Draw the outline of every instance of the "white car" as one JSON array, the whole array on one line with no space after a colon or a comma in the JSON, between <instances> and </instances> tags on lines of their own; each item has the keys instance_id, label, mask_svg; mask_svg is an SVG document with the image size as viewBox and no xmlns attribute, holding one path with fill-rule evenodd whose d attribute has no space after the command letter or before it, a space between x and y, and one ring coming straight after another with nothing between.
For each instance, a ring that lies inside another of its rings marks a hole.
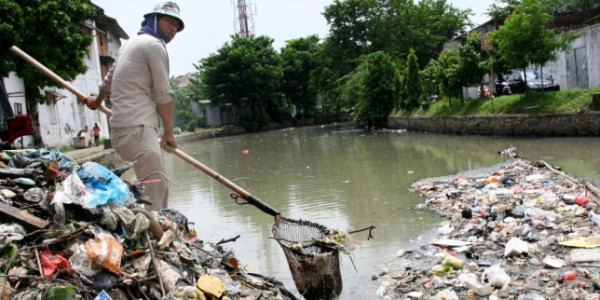
<instances>
[{"instance_id":1,"label":"white car","mask_svg":"<svg viewBox=\"0 0 600 300\"><path fill-rule=\"evenodd\" d=\"M560 87L558 81L554 79L552 75L547 74L544 72L538 70L528 69L525 70L526 74L526 80L523 70L514 69L505 75L505 78L509 85L512 92L515 93L522 93L529 89L542 91L543 90L552 90L556 91L560 90Z\"/></svg>"}]
</instances>

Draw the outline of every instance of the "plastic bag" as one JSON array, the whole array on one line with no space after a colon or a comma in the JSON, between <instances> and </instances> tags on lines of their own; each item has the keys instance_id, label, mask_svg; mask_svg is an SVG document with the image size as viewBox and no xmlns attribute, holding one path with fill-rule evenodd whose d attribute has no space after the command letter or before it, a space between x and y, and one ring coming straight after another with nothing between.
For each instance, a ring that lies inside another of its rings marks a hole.
<instances>
[{"instance_id":1,"label":"plastic bag","mask_svg":"<svg viewBox=\"0 0 600 300\"><path fill-rule=\"evenodd\" d=\"M21 240L25 237L26 233L25 229L21 225L17 224L10 224L4 223L6 224L0 224L0 249L2 249L12 242Z\"/></svg>"},{"instance_id":2,"label":"plastic bag","mask_svg":"<svg viewBox=\"0 0 600 300\"><path fill-rule=\"evenodd\" d=\"M51 250L47 248L43 248L40 252L41 256L41 262L43 269L43 274L45 278L49 278L53 277L54 273L59 269L65 268L66 269L70 269L69 262L63 256L58 254L54 254Z\"/></svg>"},{"instance_id":3,"label":"plastic bag","mask_svg":"<svg viewBox=\"0 0 600 300\"><path fill-rule=\"evenodd\" d=\"M89 203L86 203L85 206L90 206L94 207L108 203L109 201L120 205L126 205L134 202L135 200L132 196L128 187L122 179L100 164L93 162L87 162L76 168L76 173L81 179L90 194Z\"/></svg>"},{"instance_id":4,"label":"plastic bag","mask_svg":"<svg viewBox=\"0 0 600 300\"><path fill-rule=\"evenodd\" d=\"M88 193L87 189L77 174L73 173L66 178L62 183L56 185L56 191L52 200L51 204L59 203L68 204L74 203L80 205L85 208L93 208L96 206L89 204L92 202L90 193Z\"/></svg>"},{"instance_id":5,"label":"plastic bag","mask_svg":"<svg viewBox=\"0 0 600 300\"><path fill-rule=\"evenodd\" d=\"M104 233L99 233L94 240L88 240L85 244L85 249L90 259L104 268L116 274L121 274L121 261L123 250L123 246L111 235Z\"/></svg>"},{"instance_id":6,"label":"plastic bag","mask_svg":"<svg viewBox=\"0 0 600 300\"><path fill-rule=\"evenodd\" d=\"M77 249L74 254L69 258L69 262L73 270L79 274L82 274L86 276L93 276L97 274L101 271L99 266L94 263L90 258L85 248L85 245L82 244L77 247Z\"/></svg>"},{"instance_id":7,"label":"plastic bag","mask_svg":"<svg viewBox=\"0 0 600 300\"><path fill-rule=\"evenodd\" d=\"M511 280L508 274L498 265L494 265L484 271L483 274L483 278L487 279L490 285L499 288L503 288L505 287L509 284Z\"/></svg>"}]
</instances>

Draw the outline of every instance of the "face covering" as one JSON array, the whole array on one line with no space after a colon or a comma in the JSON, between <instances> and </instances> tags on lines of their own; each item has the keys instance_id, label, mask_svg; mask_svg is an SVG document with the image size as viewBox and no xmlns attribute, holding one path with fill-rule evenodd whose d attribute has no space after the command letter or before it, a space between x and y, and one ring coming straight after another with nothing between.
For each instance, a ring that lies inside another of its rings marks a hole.
<instances>
[{"instance_id":1,"label":"face covering","mask_svg":"<svg viewBox=\"0 0 600 300\"><path fill-rule=\"evenodd\" d=\"M143 34L148 34L160 39L162 39L165 43L169 43L171 39L166 36L160 29L158 25L157 14L152 14L147 16L145 20L141 23L142 27L138 33L138 35Z\"/></svg>"}]
</instances>

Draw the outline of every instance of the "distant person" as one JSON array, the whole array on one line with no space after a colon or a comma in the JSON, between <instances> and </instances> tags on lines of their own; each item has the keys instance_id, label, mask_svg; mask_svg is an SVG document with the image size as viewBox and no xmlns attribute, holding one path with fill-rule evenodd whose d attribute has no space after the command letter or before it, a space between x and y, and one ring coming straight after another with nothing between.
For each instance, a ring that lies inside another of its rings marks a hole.
<instances>
[{"instance_id":1,"label":"distant person","mask_svg":"<svg viewBox=\"0 0 600 300\"><path fill-rule=\"evenodd\" d=\"M90 109L96 109L101 106L106 96L110 95L112 106L112 115L109 121L111 128L111 144L122 160L136 163L133 168L138 181L161 179L160 183L149 184L144 188L152 204L146 207L147 210L160 210L168 207L168 181L160 147L168 146L177 147L173 129L175 96L169 81L169 61L166 46L184 27L179 7L175 2L168 1L156 6L153 10L145 15L138 35L130 39L119 49L117 58L102 83L97 97L86 97L85 102ZM158 143L159 117L162 122L164 131Z\"/></svg>"},{"instance_id":2,"label":"distant person","mask_svg":"<svg viewBox=\"0 0 600 300\"><path fill-rule=\"evenodd\" d=\"M79 131L77 135L79 137L85 137L88 133L89 129L88 131L88 126L86 125L85 124L84 128Z\"/></svg>"},{"instance_id":3,"label":"distant person","mask_svg":"<svg viewBox=\"0 0 600 300\"><path fill-rule=\"evenodd\" d=\"M93 132L95 144L95 146L99 146L100 134L101 129L97 123L95 123L93 128Z\"/></svg>"},{"instance_id":4,"label":"distant person","mask_svg":"<svg viewBox=\"0 0 600 300\"><path fill-rule=\"evenodd\" d=\"M493 96L489 88L486 84L482 82L479 87L478 90L479 94L479 98L493 98Z\"/></svg>"}]
</instances>

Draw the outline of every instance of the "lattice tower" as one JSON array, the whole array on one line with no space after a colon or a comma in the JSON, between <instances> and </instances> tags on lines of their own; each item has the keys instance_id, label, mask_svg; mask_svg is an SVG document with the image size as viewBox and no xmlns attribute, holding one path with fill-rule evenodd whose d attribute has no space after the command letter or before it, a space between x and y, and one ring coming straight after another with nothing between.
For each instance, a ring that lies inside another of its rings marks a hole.
<instances>
[{"instance_id":1,"label":"lattice tower","mask_svg":"<svg viewBox=\"0 0 600 300\"><path fill-rule=\"evenodd\" d=\"M248 37L254 34L254 26L253 17L256 13L256 6L253 4L247 4L246 0L232 0L232 5L234 5L234 28L236 35L243 37Z\"/></svg>"}]
</instances>

